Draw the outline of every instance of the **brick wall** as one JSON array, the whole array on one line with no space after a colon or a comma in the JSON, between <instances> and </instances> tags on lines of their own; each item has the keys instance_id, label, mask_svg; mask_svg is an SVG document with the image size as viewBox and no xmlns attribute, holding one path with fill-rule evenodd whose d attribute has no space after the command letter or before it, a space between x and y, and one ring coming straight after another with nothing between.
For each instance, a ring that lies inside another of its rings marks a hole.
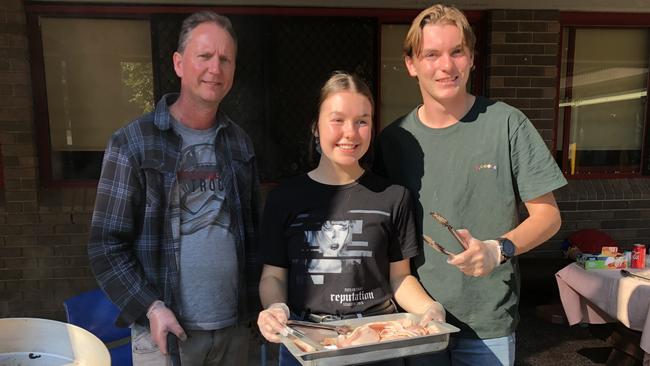
<instances>
[{"instance_id":1,"label":"brick wall","mask_svg":"<svg viewBox=\"0 0 650 366\"><path fill-rule=\"evenodd\" d=\"M94 285L94 280L90 274L86 252L87 228L92 208L93 193L86 194L88 189L54 190L39 191L37 147L35 137L28 43L23 0L3 0L0 5L0 139L4 180L3 203L0 208L0 317L11 316L30 316L63 319L62 300ZM90 205L85 201L90 196Z\"/></svg>"},{"instance_id":2,"label":"brick wall","mask_svg":"<svg viewBox=\"0 0 650 366\"><path fill-rule=\"evenodd\" d=\"M559 12L550 10L494 10L489 13L488 30L487 93L491 98L501 100L522 110L536 127L549 147L553 148L555 109L556 102L560 32ZM621 247L628 248L635 242L650 243L650 178L634 179L614 179L570 180L568 185L555 193L564 220L560 231L550 240L530 253L527 257L558 257L563 239L576 230L590 228L601 229L618 241Z\"/></svg>"},{"instance_id":3,"label":"brick wall","mask_svg":"<svg viewBox=\"0 0 650 366\"><path fill-rule=\"evenodd\" d=\"M25 26L24 3L20 0L3 0L0 4L0 141L5 182L0 192L0 317L30 316L63 319L62 300L96 285L89 270L86 252L87 232L95 194L94 188L70 188L66 189L40 188L32 99L29 56ZM557 69L556 62L559 38L559 13L554 11L515 11L489 10L487 89L487 96L505 101L523 110L531 119L550 147L552 142ZM634 242L650 243L650 179L573 180L556 194L562 212L563 222L561 231L553 238L525 257L530 260L542 262L540 258L559 258L561 241L571 232L578 229L592 227L604 230L626 247ZM551 273L544 279L551 285L555 284Z\"/></svg>"},{"instance_id":4,"label":"brick wall","mask_svg":"<svg viewBox=\"0 0 650 366\"><path fill-rule=\"evenodd\" d=\"M557 73L557 60L559 49L559 36L560 28L558 11L513 10L495 10L490 12L488 25L487 94L492 98L501 100L523 111L530 119L551 149L554 136L553 129L555 114L556 83Z\"/></svg>"}]
</instances>

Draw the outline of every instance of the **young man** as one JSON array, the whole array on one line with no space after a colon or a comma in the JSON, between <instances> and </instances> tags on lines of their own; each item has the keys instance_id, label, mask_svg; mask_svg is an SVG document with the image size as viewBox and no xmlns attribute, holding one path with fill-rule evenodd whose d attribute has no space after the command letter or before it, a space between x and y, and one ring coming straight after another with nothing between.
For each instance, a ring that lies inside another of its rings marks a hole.
<instances>
[{"instance_id":1,"label":"young man","mask_svg":"<svg viewBox=\"0 0 650 366\"><path fill-rule=\"evenodd\" d=\"M101 287L121 310L117 324L132 327L133 359L136 365L169 365L168 348L173 349L178 343L167 344L167 333L172 333L184 341L179 344L181 362L187 365L225 365L246 364L248 340L246 328L236 326L259 309L246 309L246 301L257 297L247 295L246 287L254 289L259 275L255 265L255 231L258 220L257 194L258 186L253 147L246 133L221 111L220 104L231 88L234 76L237 47L235 34L229 19L211 12L199 12L188 17L182 24L177 52L173 54L174 69L181 80L181 93L164 95L154 112L143 116L117 131L110 139L105 154L92 222L89 252L91 267Z\"/></svg>"},{"instance_id":2,"label":"young man","mask_svg":"<svg viewBox=\"0 0 650 366\"><path fill-rule=\"evenodd\" d=\"M420 279L431 296L443 304L447 312L447 321L462 329L452 340L448 351L424 358L416 359L410 363L479 365L514 364L515 329L518 321L519 277L517 256L539 245L556 233L560 226L560 216L552 191L567 183L535 128L520 111L505 104L469 94L466 88L474 60L475 37L464 15L453 7L435 5L420 13L413 22L404 43L405 62L409 73L418 82L424 103L385 129L379 136L377 170L410 189L419 197L419 211L423 233L458 255L448 257L425 246L424 254L414 262ZM434 211L440 213L453 225L468 230L458 230L465 245L457 243L446 229L434 221L429 214ZM524 202L529 216L519 223L517 212L519 199Z\"/></svg>"}]
</instances>

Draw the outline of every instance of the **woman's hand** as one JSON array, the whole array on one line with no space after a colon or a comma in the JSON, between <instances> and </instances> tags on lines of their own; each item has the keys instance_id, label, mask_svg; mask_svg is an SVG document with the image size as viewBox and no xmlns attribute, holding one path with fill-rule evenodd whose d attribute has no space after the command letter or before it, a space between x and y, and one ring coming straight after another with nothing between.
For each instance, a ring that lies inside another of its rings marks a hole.
<instances>
[{"instance_id":1,"label":"woman's hand","mask_svg":"<svg viewBox=\"0 0 650 366\"><path fill-rule=\"evenodd\" d=\"M445 322L446 314L444 307L437 301L432 303L422 315L421 322L420 320L420 325L425 326L431 321L441 322Z\"/></svg>"},{"instance_id":2,"label":"woman's hand","mask_svg":"<svg viewBox=\"0 0 650 366\"><path fill-rule=\"evenodd\" d=\"M273 303L266 309L260 312L257 323L261 334L270 342L279 343L280 339L278 335L283 330L290 315L289 307L283 303Z\"/></svg>"}]
</instances>

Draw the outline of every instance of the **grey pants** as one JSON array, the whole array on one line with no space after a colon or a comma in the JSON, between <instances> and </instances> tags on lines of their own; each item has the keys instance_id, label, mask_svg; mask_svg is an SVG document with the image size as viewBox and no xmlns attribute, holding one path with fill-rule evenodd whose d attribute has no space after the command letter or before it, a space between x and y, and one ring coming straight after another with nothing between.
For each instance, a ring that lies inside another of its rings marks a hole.
<instances>
[{"instance_id":1,"label":"grey pants","mask_svg":"<svg viewBox=\"0 0 650 366\"><path fill-rule=\"evenodd\" d=\"M188 340L179 343L179 347L182 365L192 366L197 365L213 366L222 365L246 365L248 361L248 353L250 333L250 329L243 326L233 326L213 331L187 330ZM171 361L169 357L162 354L152 339L148 328L135 324L131 328L133 362L134 366L171 366Z\"/></svg>"}]
</instances>

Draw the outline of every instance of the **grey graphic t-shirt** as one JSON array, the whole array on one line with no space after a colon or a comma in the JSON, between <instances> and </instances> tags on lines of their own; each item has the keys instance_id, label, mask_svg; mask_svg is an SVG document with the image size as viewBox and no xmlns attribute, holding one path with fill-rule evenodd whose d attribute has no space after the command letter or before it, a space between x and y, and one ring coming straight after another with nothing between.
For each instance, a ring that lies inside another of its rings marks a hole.
<instances>
[{"instance_id":1,"label":"grey graphic t-shirt","mask_svg":"<svg viewBox=\"0 0 650 366\"><path fill-rule=\"evenodd\" d=\"M237 263L235 239L232 226L227 190L232 187L230 169L225 163L225 159L216 152L214 144L220 124L208 130L193 130L174 120L173 128L183 139L180 168L177 181L179 185L181 221L180 270L181 317L184 328L193 329L214 330L232 325L236 322L237 300Z\"/></svg>"}]
</instances>

